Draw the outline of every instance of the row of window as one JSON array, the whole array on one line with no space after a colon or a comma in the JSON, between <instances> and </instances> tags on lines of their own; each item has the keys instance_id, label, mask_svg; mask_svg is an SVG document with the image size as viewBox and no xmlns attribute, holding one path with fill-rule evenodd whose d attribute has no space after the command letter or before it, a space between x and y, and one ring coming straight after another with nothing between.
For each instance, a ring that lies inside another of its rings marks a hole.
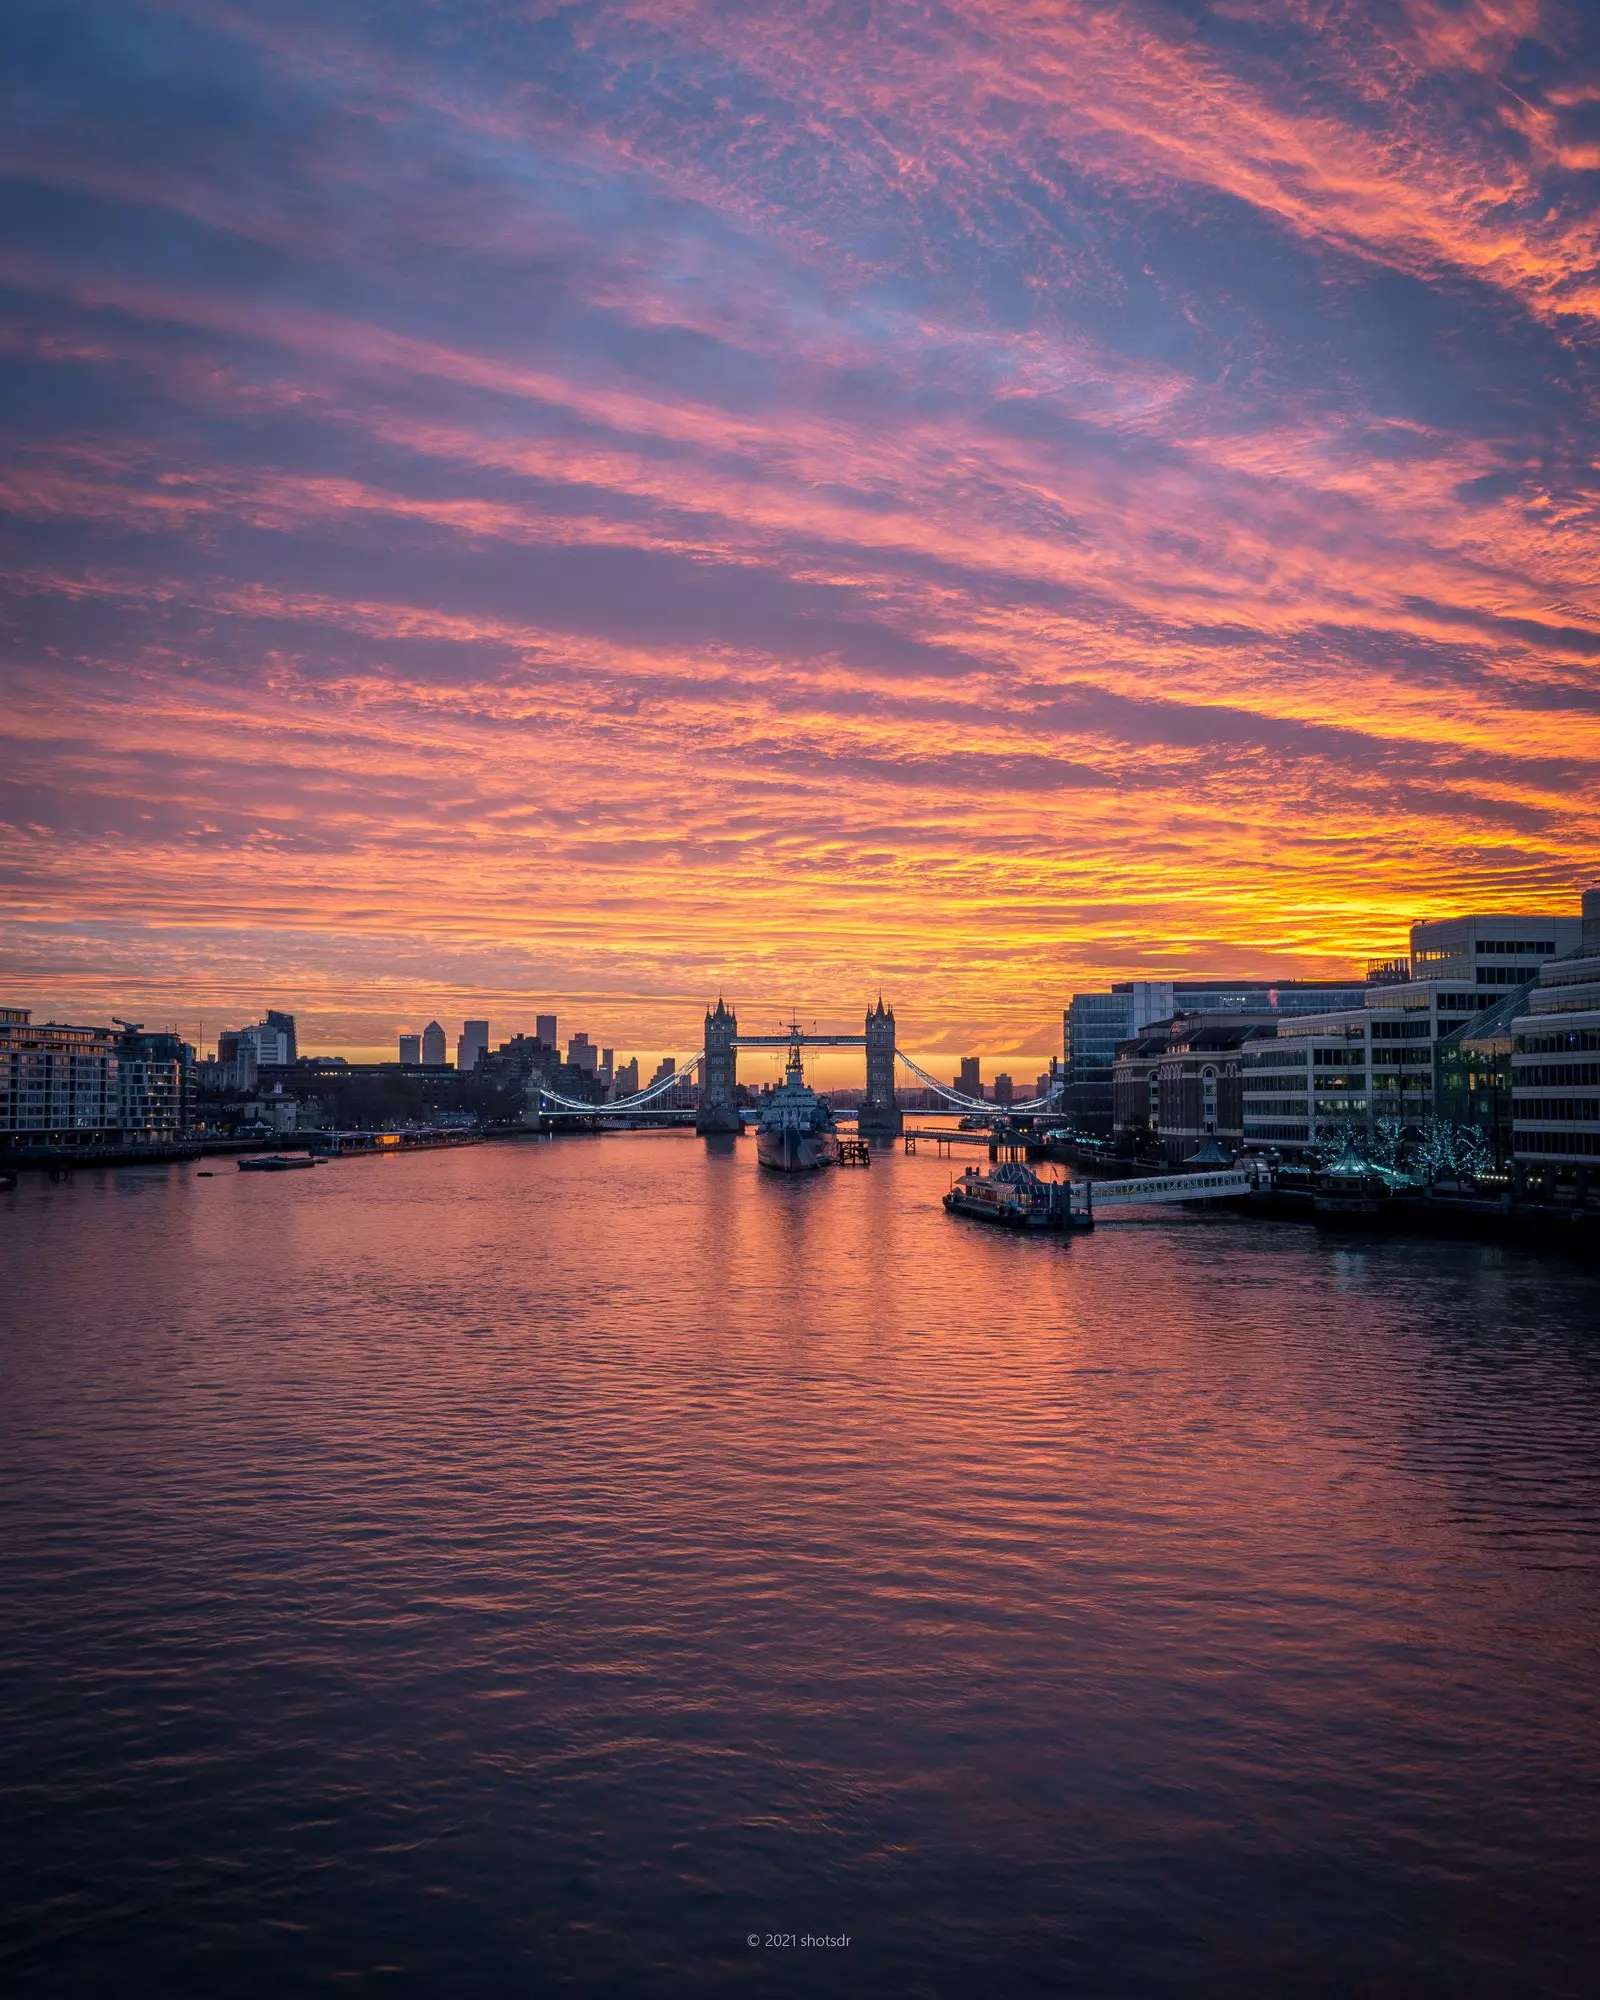
<instances>
[{"instance_id":1,"label":"row of window","mask_svg":"<svg viewBox=\"0 0 1600 2000\"><path fill-rule=\"evenodd\" d=\"M1298 1099L1280 1100L1250 1098L1245 1105L1246 1130L1254 1129L1249 1122L1254 1118L1304 1117L1306 1109L1304 1101Z\"/></svg>"},{"instance_id":2,"label":"row of window","mask_svg":"<svg viewBox=\"0 0 1600 2000\"><path fill-rule=\"evenodd\" d=\"M1532 967L1489 967L1480 965L1477 969L1477 983L1481 986L1514 986L1523 984L1536 976Z\"/></svg>"},{"instance_id":3,"label":"row of window","mask_svg":"<svg viewBox=\"0 0 1600 2000\"><path fill-rule=\"evenodd\" d=\"M1536 1087L1600 1085L1600 1063L1583 1064L1535 1065L1515 1070L1512 1081L1516 1088Z\"/></svg>"},{"instance_id":4,"label":"row of window","mask_svg":"<svg viewBox=\"0 0 1600 2000\"><path fill-rule=\"evenodd\" d=\"M1600 1050L1600 1030L1583 1030L1549 1034L1519 1034L1514 1039L1514 1050L1520 1054L1548 1054Z\"/></svg>"},{"instance_id":5,"label":"row of window","mask_svg":"<svg viewBox=\"0 0 1600 2000\"><path fill-rule=\"evenodd\" d=\"M1513 1118L1515 1124L1538 1121L1600 1122L1600 1098L1543 1098L1525 1099L1518 1095L1514 1099Z\"/></svg>"},{"instance_id":6,"label":"row of window","mask_svg":"<svg viewBox=\"0 0 1600 2000\"><path fill-rule=\"evenodd\" d=\"M1514 1149L1517 1155L1600 1156L1600 1133L1580 1132L1519 1132L1515 1136Z\"/></svg>"},{"instance_id":7,"label":"row of window","mask_svg":"<svg viewBox=\"0 0 1600 2000\"><path fill-rule=\"evenodd\" d=\"M1401 1021L1375 1020L1371 1025L1373 1041L1429 1039L1433 1028L1428 1018Z\"/></svg>"},{"instance_id":8,"label":"row of window","mask_svg":"<svg viewBox=\"0 0 1600 2000\"><path fill-rule=\"evenodd\" d=\"M1310 1136L1306 1124L1257 1123L1247 1120L1244 1129L1246 1138L1257 1141L1305 1143Z\"/></svg>"},{"instance_id":9,"label":"row of window","mask_svg":"<svg viewBox=\"0 0 1600 2000\"><path fill-rule=\"evenodd\" d=\"M1243 1065L1246 1071L1254 1069L1272 1069L1292 1067L1305 1068L1307 1060L1305 1048L1268 1048L1258 1052L1247 1053L1243 1058Z\"/></svg>"},{"instance_id":10,"label":"row of window","mask_svg":"<svg viewBox=\"0 0 1600 2000\"><path fill-rule=\"evenodd\" d=\"M1479 939L1476 944L1477 955L1496 955L1533 956L1549 958L1554 956L1556 947L1553 941L1530 942L1505 940L1487 940Z\"/></svg>"}]
</instances>

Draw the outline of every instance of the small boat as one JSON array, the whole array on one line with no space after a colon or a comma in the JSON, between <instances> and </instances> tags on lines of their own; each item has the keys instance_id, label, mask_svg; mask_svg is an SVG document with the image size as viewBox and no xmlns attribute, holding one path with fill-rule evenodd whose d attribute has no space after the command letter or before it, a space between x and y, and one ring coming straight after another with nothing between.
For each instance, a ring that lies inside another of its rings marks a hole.
<instances>
[{"instance_id":1,"label":"small boat","mask_svg":"<svg viewBox=\"0 0 1600 2000\"><path fill-rule=\"evenodd\" d=\"M317 1163L310 1155L259 1155L239 1158L238 1165L240 1171L274 1172L314 1168Z\"/></svg>"},{"instance_id":2,"label":"small boat","mask_svg":"<svg viewBox=\"0 0 1600 2000\"><path fill-rule=\"evenodd\" d=\"M970 1166L941 1199L947 1212L1010 1228L1026 1230L1072 1230L1093 1228L1092 1192L1085 1192L1083 1207L1074 1206L1071 1182L1046 1182L1025 1165L1009 1162L984 1173Z\"/></svg>"},{"instance_id":3,"label":"small boat","mask_svg":"<svg viewBox=\"0 0 1600 2000\"><path fill-rule=\"evenodd\" d=\"M785 1079L763 1103L757 1128L757 1156L760 1164L776 1171L791 1173L812 1171L839 1162L839 1145L831 1106L803 1081L799 1026L792 1026Z\"/></svg>"}]
</instances>

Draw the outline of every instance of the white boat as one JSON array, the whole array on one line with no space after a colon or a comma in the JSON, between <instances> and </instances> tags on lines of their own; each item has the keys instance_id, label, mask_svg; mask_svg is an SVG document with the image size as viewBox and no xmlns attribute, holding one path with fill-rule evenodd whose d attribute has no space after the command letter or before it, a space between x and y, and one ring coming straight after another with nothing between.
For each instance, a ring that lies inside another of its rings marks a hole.
<instances>
[{"instance_id":1,"label":"white boat","mask_svg":"<svg viewBox=\"0 0 1600 2000\"><path fill-rule=\"evenodd\" d=\"M838 1163L839 1147L831 1106L803 1081L798 1029L793 1029L784 1081L762 1102L756 1136L759 1164L784 1173L808 1172Z\"/></svg>"}]
</instances>

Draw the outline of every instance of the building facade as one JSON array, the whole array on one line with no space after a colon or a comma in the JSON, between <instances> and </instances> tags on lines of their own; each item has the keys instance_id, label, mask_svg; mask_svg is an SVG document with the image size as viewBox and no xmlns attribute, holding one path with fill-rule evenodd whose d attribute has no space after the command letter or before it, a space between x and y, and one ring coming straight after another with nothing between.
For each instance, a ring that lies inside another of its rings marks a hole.
<instances>
[{"instance_id":1,"label":"building facade","mask_svg":"<svg viewBox=\"0 0 1600 2000\"><path fill-rule=\"evenodd\" d=\"M403 1064L419 1064L421 1060L421 1037L419 1033L401 1033L398 1039L398 1060Z\"/></svg>"},{"instance_id":2,"label":"building facade","mask_svg":"<svg viewBox=\"0 0 1600 2000\"><path fill-rule=\"evenodd\" d=\"M122 1122L115 1034L107 1028L32 1023L29 1009L0 1006L0 1148L12 1154L34 1147L115 1145L120 1142Z\"/></svg>"},{"instance_id":3,"label":"building facade","mask_svg":"<svg viewBox=\"0 0 1600 2000\"><path fill-rule=\"evenodd\" d=\"M1513 1155L1519 1175L1544 1193L1558 1193L1568 1188L1583 1196L1600 1184L1600 888L1585 893L1578 945L1567 958L1544 964L1524 1010L1512 1024Z\"/></svg>"},{"instance_id":4,"label":"building facade","mask_svg":"<svg viewBox=\"0 0 1600 2000\"><path fill-rule=\"evenodd\" d=\"M1181 1164L1211 1139L1225 1150L1244 1144L1242 1063L1245 1047L1274 1037L1278 1024L1269 1016L1195 1016L1171 1023L1166 1047L1155 1060L1157 1139L1169 1164Z\"/></svg>"},{"instance_id":5,"label":"building facade","mask_svg":"<svg viewBox=\"0 0 1600 2000\"><path fill-rule=\"evenodd\" d=\"M1542 963L1577 950L1583 939L1583 918L1540 915L1480 915L1429 921L1411 927L1411 969L1413 980L1433 980L1448 988L1471 988L1475 1010L1494 1004L1510 988L1531 983Z\"/></svg>"},{"instance_id":6,"label":"building facade","mask_svg":"<svg viewBox=\"0 0 1600 2000\"><path fill-rule=\"evenodd\" d=\"M475 1068L480 1057L489 1050L489 1022L485 1019L464 1021L462 1032L457 1041L456 1067L458 1071L467 1072Z\"/></svg>"},{"instance_id":7,"label":"building facade","mask_svg":"<svg viewBox=\"0 0 1600 2000\"><path fill-rule=\"evenodd\" d=\"M117 1042L118 1103L124 1144L171 1143L179 1139L190 1126L193 1089L194 1050L174 1033L161 1032L147 1033L140 1027L124 1026Z\"/></svg>"},{"instance_id":8,"label":"building facade","mask_svg":"<svg viewBox=\"0 0 1600 2000\"><path fill-rule=\"evenodd\" d=\"M447 1059L445 1030L436 1020L431 1020L422 1032L420 1039L420 1054L422 1064L432 1066L443 1066Z\"/></svg>"}]
</instances>

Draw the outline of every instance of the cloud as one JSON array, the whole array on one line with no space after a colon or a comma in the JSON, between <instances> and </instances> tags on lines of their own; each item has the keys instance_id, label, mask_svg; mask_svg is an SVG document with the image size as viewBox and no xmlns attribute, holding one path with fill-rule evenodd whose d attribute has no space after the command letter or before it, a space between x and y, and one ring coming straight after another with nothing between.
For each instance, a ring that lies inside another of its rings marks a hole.
<instances>
[{"instance_id":1,"label":"cloud","mask_svg":"<svg viewBox=\"0 0 1600 2000\"><path fill-rule=\"evenodd\" d=\"M590 993L648 1047L683 1046L702 987L820 1006L882 983L913 1035L945 1021L1014 1051L1076 984L1150 968L1330 970L1400 946L1411 917L1471 902L1567 908L1598 857L1594 137L1600 50L1580 21L1527 4L1065 9L1029 4L715 7L653 0L453 17L401 4L361 25L323 10L91 5L35 11L3 172L12 224L0 249L0 580L8 640L0 864L9 986L47 1008L101 1005L108 957L151 1002L293 974L328 1024L364 1022L368 969L405 1013L455 997Z\"/></svg>"}]
</instances>

